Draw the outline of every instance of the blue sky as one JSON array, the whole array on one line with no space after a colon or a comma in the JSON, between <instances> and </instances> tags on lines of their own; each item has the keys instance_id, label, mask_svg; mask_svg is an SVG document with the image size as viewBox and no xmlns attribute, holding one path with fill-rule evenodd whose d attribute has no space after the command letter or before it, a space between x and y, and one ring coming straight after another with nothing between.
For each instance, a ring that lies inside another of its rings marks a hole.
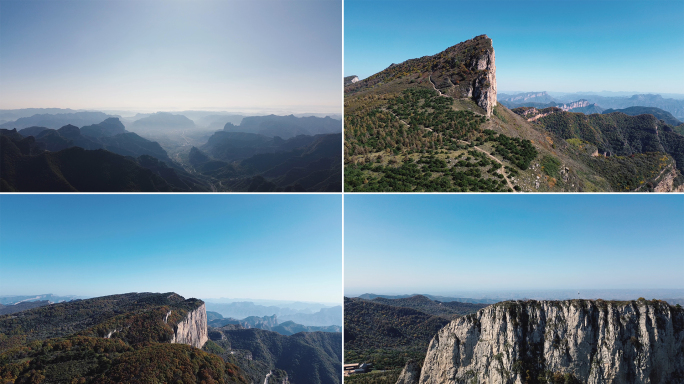
<instances>
[{"instance_id":1,"label":"blue sky","mask_svg":"<svg viewBox=\"0 0 684 384\"><path fill-rule=\"evenodd\" d=\"M684 225L684 195L568 195L345 195L345 295L358 295L363 293L392 294L422 293L451 295L469 291L613 289L683 289L684 251L682 244L682 229Z\"/></svg>"},{"instance_id":2,"label":"blue sky","mask_svg":"<svg viewBox=\"0 0 684 384\"><path fill-rule=\"evenodd\" d=\"M0 7L0 108L58 107L63 108L161 110L207 109L236 110L243 108L281 108L296 112L341 112L342 35L342 0L166 1L131 0L11 1L1 0Z\"/></svg>"},{"instance_id":3,"label":"blue sky","mask_svg":"<svg viewBox=\"0 0 684 384\"><path fill-rule=\"evenodd\" d=\"M344 5L345 75L357 75L364 78L405 60L438 53L449 47L483 33L492 38L496 55L497 83L498 91L546 91L565 92L588 91L625 91L667 93L684 93L684 72L680 69L684 58L684 0L616 1L391 1L346 0Z\"/></svg>"},{"instance_id":4,"label":"blue sky","mask_svg":"<svg viewBox=\"0 0 684 384\"><path fill-rule=\"evenodd\" d=\"M0 295L44 294L96 296L129 292L176 292L186 297L212 298L223 297L324 302L332 303L341 301L342 287L341 223L342 204L340 195L223 195L0 195Z\"/></svg>"}]
</instances>

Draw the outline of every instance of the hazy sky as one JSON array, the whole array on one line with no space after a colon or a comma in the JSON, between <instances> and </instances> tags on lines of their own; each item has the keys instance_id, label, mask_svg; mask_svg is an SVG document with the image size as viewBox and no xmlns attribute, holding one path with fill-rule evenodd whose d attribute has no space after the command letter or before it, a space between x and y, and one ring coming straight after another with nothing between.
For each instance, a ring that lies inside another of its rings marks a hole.
<instances>
[{"instance_id":1,"label":"hazy sky","mask_svg":"<svg viewBox=\"0 0 684 384\"><path fill-rule=\"evenodd\" d=\"M0 199L0 295L44 294L96 296L129 292L176 292L185 297L227 297L324 302L340 302L342 291L341 219L342 207L340 195L226 195L2 195Z\"/></svg>"},{"instance_id":2,"label":"hazy sky","mask_svg":"<svg viewBox=\"0 0 684 384\"><path fill-rule=\"evenodd\" d=\"M364 293L389 294L409 294L413 293L444 294L466 291L553 290L564 289L683 289L684 249L682 245L682 229L684 225L684 195L571 195L565 194L537 195L346 195L344 203L345 213L345 295L356 295Z\"/></svg>"},{"instance_id":3,"label":"hazy sky","mask_svg":"<svg viewBox=\"0 0 684 384\"><path fill-rule=\"evenodd\" d=\"M364 78L405 60L438 53L449 47L484 33L492 38L496 55L497 85L499 91L619 91L684 93L684 73L681 69L684 55L684 0L656 1L436 1L392 1L346 0L344 5L345 21L345 75L357 75Z\"/></svg>"},{"instance_id":4,"label":"hazy sky","mask_svg":"<svg viewBox=\"0 0 684 384\"><path fill-rule=\"evenodd\" d=\"M98 109L174 110L203 109L238 110L242 108L288 109L293 112L341 113L342 11L341 0L159 1L132 0L10 1L1 0L0 8L0 109L47 107Z\"/></svg>"}]
</instances>

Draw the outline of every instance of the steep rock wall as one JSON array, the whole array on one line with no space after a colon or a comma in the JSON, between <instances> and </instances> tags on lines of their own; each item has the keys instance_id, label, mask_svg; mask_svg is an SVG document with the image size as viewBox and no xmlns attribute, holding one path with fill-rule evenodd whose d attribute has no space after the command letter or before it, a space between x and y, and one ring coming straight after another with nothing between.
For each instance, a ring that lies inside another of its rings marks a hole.
<instances>
[{"instance_id":1,"label":"steep rock wall","mask_svg":"<svg viewBox=\"0 0 684 384\"><path fill-rule=\"evenodd\" d=\"M420 376L420 367L415 361L411 360L407 362L407 363L401 372L397 381L396 384L417 384Z\"/></svg>"},{"instance_id":2,"label":"steep rock wall","mask_svg":"<svg viewBox=\"0 0 684 384\"><path fill-rule=\"evenodd\" d=\"M546 382L551 378L566 377L575 382L594 384L613 383L682 383L684 379L684 311L659 301L612 302L575 300L571 301L529 301L505 302L482 309L476 314L457 319L439 331L430 343L420 377L420 384L455 383L523 383Z\"/></svg>"},{"instance_id":3,"label":"steep rock wall","mask_svg":"<svg viewBox=\"0 0 684 384\"><path fill-rule=\"evenodd\" d=\"M208 339L208 334L207 317L205 304L201 304L196 310L190 311L184 320L174 326L174 335L170 343L180 343L190 345L197 348L202 348Z\"/></svg>"},{"instance_id":4,"label":"steep rock wall","mask_svg":"<svg viewBox=\"0 0 684 384\"><path fill-rule=\"evenodd\" d=\"M465 46L476 44L480 47L486 47L472 53L468 61L463 63L466 73L467 85L463 86L456 86L453 78L453 74L441 69L432 72L432 78L441 92L449 96L456 98L472 98L479 106L485 110L488 117L491 116L493 107L497 105L497 93L496 76L495 53L493 47L492 40L484 34L473 39L455 46L457 47L462 44Z\"/></svg>"}]
</instances>

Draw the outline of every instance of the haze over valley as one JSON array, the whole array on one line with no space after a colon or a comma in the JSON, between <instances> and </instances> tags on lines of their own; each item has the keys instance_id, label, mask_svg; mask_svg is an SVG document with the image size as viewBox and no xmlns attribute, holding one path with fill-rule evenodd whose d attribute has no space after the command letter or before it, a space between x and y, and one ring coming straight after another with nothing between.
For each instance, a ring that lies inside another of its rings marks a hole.
<instances>
[{"instance_id":1,"label":"haze over valley","mask_svg":"<svg viewBox=\"0 0 684 384\"><path fill-rule=\"evenodd\" d=\"M31 2L2 2L0 60L0 83L4 84L0 102L0 131L2 150L0 190L14 192L341 192L341 72L341 2L324 2L319 4L285 3L264 11L262 2L232 3L201 1L193 5L175 1L168 5L149 0L123 4L114 1L51 3Z\"/></svg>"}]
</instances>

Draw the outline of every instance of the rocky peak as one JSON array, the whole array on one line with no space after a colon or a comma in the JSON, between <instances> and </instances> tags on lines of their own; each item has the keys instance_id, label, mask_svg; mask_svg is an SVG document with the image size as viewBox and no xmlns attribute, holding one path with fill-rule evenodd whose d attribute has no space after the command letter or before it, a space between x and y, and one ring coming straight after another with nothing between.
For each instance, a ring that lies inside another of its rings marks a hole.
<instances>
[{"instance_id":1,"label":"rocky peak","mask_svg":"<svg viewBox=\"0 0 684 384\"><path fill-rule=\"evenodd\" d=\"M73 125L69 124L62 127L57 130L61 136L67 139L72 139L78 137L81 133L79 128Z\"/></svg>"},{"instance_id":2,"label":"rocky peak","mask_svg":"<svg viewBox=\"0 0 684 384\"><path fill-rule=\"evenodd\" d=\"M684 310L661 301L638 300L625 302L577 300L565 301L511 301L492 305L473 314L455 320L440 330L431 342L422 368L420 384L453 383L470 383L473 379L479 382L498 383L550 382L612 383L659 383L676 382L684 376Z\"/></svg>"},{"instance_id":3,"label":"rocky peak","mask_svg":"<svg viewBox=\"0 0 684 384\"><path fill-rule=\"evenodd\" d=\"M366 79L353 83L346 84L345 92L351 93L383 83L410 76L422 86L432 87L442 94L456 98L472 98L480 107L484 109L487 116L491 115L493 107L497 104L496 76L495 55L491 39L486 35L482 35L460 43L432 56L426 56L419 58L407 60L399 64L393 64L384 70Z\"/></svg>"}]
</instances>

